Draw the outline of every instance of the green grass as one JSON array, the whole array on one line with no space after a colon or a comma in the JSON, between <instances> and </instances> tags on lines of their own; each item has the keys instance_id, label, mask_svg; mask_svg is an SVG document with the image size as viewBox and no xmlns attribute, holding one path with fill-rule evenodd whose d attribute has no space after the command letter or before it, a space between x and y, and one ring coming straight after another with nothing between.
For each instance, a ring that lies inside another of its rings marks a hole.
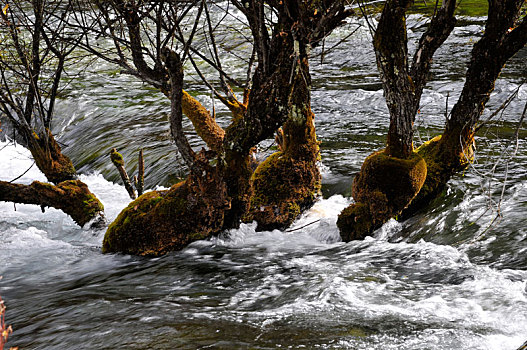
<instances>
[{"instance_id":1,"label":"green grass","mask_svg":"<svg viewBox=\"0 0 527 350\"><path fill-rule=\"evenodd\" d=\"M458 6L456 10L456 16L486 16L488 9L488 2L485 0L462 0L458 2ZM435 0L427 0L426 2L423 0L416 0L414 6L413 5L409 13L416 13L433 14L435 5ZM440 0L438 6L442 5Z\"/></svg>"}]
</instances>

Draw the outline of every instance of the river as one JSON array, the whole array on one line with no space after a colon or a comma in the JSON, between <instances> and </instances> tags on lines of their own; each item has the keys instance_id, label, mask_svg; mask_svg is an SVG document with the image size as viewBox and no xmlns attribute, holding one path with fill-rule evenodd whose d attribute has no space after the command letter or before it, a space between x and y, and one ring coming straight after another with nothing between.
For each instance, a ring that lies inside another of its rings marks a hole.
<instances>
[{"instance_id":1,"label":"river","mask_svg":"<svg viewBox=\"0 0 527 350\"><path fill-rule=\"evenodd\" d=\"M323 197L287 231L255 232L252 223L209 240L195 242L184 250L153 259L118 254L102 255L100 249L105 230L81 229L59 210L0 202L0 294L7 304L7 322L15 329L7 345L28 349L358 349L517 349L527 338L527 148L525 127L521 128L516 155L514 133L527 96L527 86L523 86L508 108L479 133L476 164L450 181L446 192L421 212L405 222L390 221L364 241L341 243L336 225L337 214L350 203L350 182L367 155L383 146L389 120L365 22L358 21L332 35L327 47L345 37L351 28L360 26L359 30L336 49L312 60L313 88L312 104L322 151ZM121 150L133 173L137 149L146 149L146 187L168 186L185 173L169 134L167 100L157 92L100 64L95 71L86 71L66 92L59 104L54 131L93 192L102 200L109 222L130 202L107 155L112 146ZM460 91L471 47L482 29L483 18L461 19L447 43L438 51L416 124L416 145L441 132L446 108L451 109ZM44 180L25 149L3 141L0 145L1 180L11 180L31 168L17 183ZM508 63L484 114L488 117L527 77L525 49ZM410 48L424 28L425 18L410 15ZM190 78L186 87L206 103L210 94ZM191 135L192 146L201 147L198 139ZM220 110L218 117L221 123L229 122ZM510 162L500 157L506 150L511 156ZM496 220L498 204L502 217Z\"/></svg>"}]
</instances>

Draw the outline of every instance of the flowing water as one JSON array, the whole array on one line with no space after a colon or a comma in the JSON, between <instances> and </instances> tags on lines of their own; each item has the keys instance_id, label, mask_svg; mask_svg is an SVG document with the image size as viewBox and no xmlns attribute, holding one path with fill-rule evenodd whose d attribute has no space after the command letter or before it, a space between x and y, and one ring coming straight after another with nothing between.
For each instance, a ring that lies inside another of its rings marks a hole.
<instances>
[{"instance_id":1,"label":"flowing water","mask_svg":"<svg viewBox=\"0 0 527 350\"><path fill-rule=\"evenodd\" d=\"M279 348L366 349L517 349L527 338L527 148L525 127L520 128L517 153L510 159L499 155L514 153L516 127L527 96L527 87L522 87L506 111L479 134L477 164L451 181L446 191L419 214L404 222L390 221L366 240L342 244L335 224L338 213L351 202L349 189L353 175L369 153L382 147L389 121L365 23L360 21L336 32L326 43L327 47L345 37L351 28L360 26L357 33L323 58L313 57L313 108L322 149L323 197L287 231L255 232L254 225L244 225L211 240L195 242L182 251L151 259L118 254L105 256L99 251L105 230L80 229L61 211L33 206L0 202L0 294L7 303L7 321L15 329L7 345L26 349L275 349ZM100 64L97 72L87 73L68 88L65 99L61 101L54 131L84 176L80 177L104 203L107 218L112 221L129 200L107 156L111 147L118 147L134 171L135 152L143 146L147 157L147 187L167 186L185 173L170 140L167 119L167 102L160 94ZM461 89L470 48L483 27L481 18L464 18L436 57L430 84L426 87L417 124L417 144L439 133L444 123L445 108L451 108ZM25 183L43 179L24 148L4 142L0 144L1 180L10 180L31 169L16 182ZM488 105L487 117L527 78L525 49L509 62ZM409 19L411 43L423 31L424 19L414 14ZM206 104L210 94L190 79L187 88ZM229 122L221 110L218 116L221 123ZM191 135L192 145L202 147L196 137ZM498 206L502 217L495 220Z\"/></svg>"}]
</instances>

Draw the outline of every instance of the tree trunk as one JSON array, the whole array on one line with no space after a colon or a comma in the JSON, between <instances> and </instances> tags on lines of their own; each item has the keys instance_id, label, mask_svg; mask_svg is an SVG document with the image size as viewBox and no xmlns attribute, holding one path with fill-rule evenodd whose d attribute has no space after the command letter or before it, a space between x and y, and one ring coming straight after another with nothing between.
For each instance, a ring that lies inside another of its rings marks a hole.
<instances>
[{"instance_id":1,"label":"tree trunk","mask_svg":"<svg viewBox=\"0 0 527 350\"><path fill-rule=\"evenodd\" d=\"M105 252L122 252L145 255L157 255L181 248L194 240L206 238L223 230L238 227L242 218L248 211L252 194L250 156L257 143L273 136L277 129L287 122L284 127L289 145L283 152L286 158L302 169L292 176L303 175L301 195L294 193L293 197L297 206L312 202L320 184L320 176L316 167L318 149L309 98L309 75L307 63L307 49L309 40L320 40L340 23L349 13L340 2L335 2L323 11L314 11L314 4L302 2L283 2L270 4L278 14L272 35L268 35L263 0L250 0L239 8L247 17L253 33L258 59L258 65L253 77L247 105L239 103L231 98L226 104L233 114L231 125L224 130L219 128L211 115L182 90L183 78L181 59L177 53L161 47L162 62L170 81L161 87L171 101L171 131L179 151L190 170L188 179L164 192L156 191L142 195L122 212L106 232L103 248ZM190 146L181 126L182 112L191 120L198 134L209 145L210 151L202 151L196 154ZM151 68L145 68L140 43L131 42L131 48L134 52L134 62L141 76L157 79ZM295 192L295 187L288 187L288 180L279 185L287 191ZM131 27L131 19L127 25L130 31L139 28L136 23ZM131 32L135 42L139 36ZM290 171L282 167L280 171Z\"/></svg>"},{"instance_id":2,"label":"tree trunk","mask_svg":"<svg viewBox=\"0 0 527 350\"><path fill-rule=\"evenodd\" d=\"M494 88L494 84L507 60L523 47L527 41L527 18L523 19L522 23L516 26L515 23L519 15L523 0L509 0L505 1L489 0L489 13L484 35L474 46L468 71L466 75L466 80L460 98L453 108L441 141L442 152L452 152L452 158L460 161L457 167L462 167L467 164L466 159L471 159L472 147L476 125Z\"/></svg>"},{"instance_id":3,"label":"tree trunk","mask_svg":"<svg viewBox=\"0 0 527 350\"><path fill-rule=\"evenodd\" d=\"M102 253L109 253L118 252L137 255L157 256L172 251L181 249L191 242L209 237L220 232L223 226L225 210L229 207L230 203L225 186L218 172L212 170L204 177L189 176L186 181L173 185L168 191L152 191L144 194L129 204L109 227L103 241Z\"/></svg>"},{"instance_id":4,"label":"tree trunk","mask_svg":"<svg viewBox=\"0 0 527 350\"><path fill-rule=\"evenodd\" d=\"M302 212L313 204L319 192L321 185L321 178L317 163L319 159L319 148L315 130L314 117L310 105L310 87L311 83L305 43L303 44L296 62L294 78L290 94L290 101L288 107L288 117L281 134L282 140L280 147L280 151L275 153L259 165L252 177L254 193L251 199L251 208L244 221L257 221L257 230L264 230L283 229L289 226Z\"/></svg>"},{"instance_id":5,"label":"tree trunk","mask_svg":"<svg viewBox=\"0 0 527 350\"><path fill-rule=\"evenodd\" d=\"M424 158L428 166L428 175L422 190L403 213L403 217L408 217L428 203L442 191L452 176L467 166L472 161L474 153L474 139L476 127L494 88L494 84L507 60L527 44L527 17L523 18L521 22L517 23L523 0L489 0L489 12L484 34L480 40L474 45L464 87L459 99L453 108L442 135L426 143L417 150Z\"/></svg>"},{"instance_id":6,"label":"tree trunk","mask_svg":"<svg viewBox=\"0 0 527 350\"><path fill-rule=\"evenodd\" d=\"M61 35L69 31L65 29L68 13L72 8L70 3L60 7L47 7L40 1L15 1L0 12L4 37L0 57L0 73L2 77L2 87L0 91L0 112L7 117L21 136L32 155L37 166L51 183L57 186L35 182L29 186L3 183L2 199L23 203L29 203L58 208L70 215L81 226L97 215L102 211L103 206L84 184L76 179L76 171L70 159L64 155L50 130L57 96L68 57L78 44L79 40L63 40Z\"/></svg>"},{"instance_id":7,"label":"tree trunk","mask_svg":"<svg viewBox=\"0 0 527 350\"><path fill-rule=\"evenodd\" d=\"M406 11L413 2L408 0L392 0L385 4L374 38L374 45L378 67L381 74L381 79L390 116L390 126L388 131L386 153L391 156L401 158L408 158L413 151L413 123L417 109L414 94L415 87L408 73L408 62L406 20Z\"/></svg>"},{"instance_id":8,"label":"tree trunk","mask_svg":"<svg viewBox=\"0 0 527 350\"><path fill-rule=\"evenodd\" d=\"M373 40L377 63L390 116L390 126L388 131L386 153L390 156L401 158L409 158L413 151L413 126L434 53L442 45L453 29L456 21L454 14L456 0L445 0L432 20L427 30L421 37L410 68L407 45L406 12L413 3L413 0L391 0L386 2Z\"/></svg>"},{"instance_id":9,"label":"tree trunk","mask_svg":"<svg viewBox=\"0 0 527 350\"><path fill-rule=\"evenodd\" d=\"M49 130L48 130L46 134L37 135L36 133L25 133L27 140L27 146L33 157L37 166L51 183L57 184L61 182L76 179L76 171L70 159L62 153L61 148Z\"/></svg>"},{"instance_id":10,"label":"tree trunk","mask_svg":"<svg viewBox=\"0 0 527 350\"><path fill-rule=\"evenodd\" d=\"M97 216L102 214L104 208L97 198L92 194L84 183L78 180L68 180L55 185L35 181L30 185L15 184L3 181L0 181L0 201L6 201L24 204L35 204L41 206L43 211L45 207L52 207L61 210L70 216L81 227Z\"/></svg>"},{"instance_id":11,"label":"tree trunk","mask_svg":"<svg viewBox=\"0 0 527 350\"><path fill-rule=\"evenodd\" d=\"M53 185L36 181L29 185L14 184L7 182L1 182L0 189L0 201L11 201L16 203L35 204L44 207L53 207L61 210L70 216L78 224L82 226L98 216L103 217L103 205L82 181L76 179L77 175L74 167L71 161L67 156L63 155L60 147L48 129L47 134L38 136L35 132L31 132L21 126L18 130L26 141L26 146L31 153L37 166Z\"/></svg>"},{"instance_id":12,"label":"tree trunk","mask_svg":"<svg viewBox=\"0 0 527 350\"><path fill-rule=\"evenodd\" d=\"M407 207L420 191L425 182L428 170L427 165L420 154L416 154L413 149L413 125L434 53L442 45L453 29L456 21L454 15L456 0L445 0L431 21L427 31L422 35L412 61L412 67L408 66L408 58L406 24L406 11L414 1L408 0L388 0L385 5L374 38L374 45L378 68L381 74L381 79L390 116L390 125L388 133L386 149L370 155L363 164L352 185L352 195L356 202L344 210L339 216L337 223L343 240L361 239L370 234L392 217L397 216Z\"/></svg>"}]
</instances>

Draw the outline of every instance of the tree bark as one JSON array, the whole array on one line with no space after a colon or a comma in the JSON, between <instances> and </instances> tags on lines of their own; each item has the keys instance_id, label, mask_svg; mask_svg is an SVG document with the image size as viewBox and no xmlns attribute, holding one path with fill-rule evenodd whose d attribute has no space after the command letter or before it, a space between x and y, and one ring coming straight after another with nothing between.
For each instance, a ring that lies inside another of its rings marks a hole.
<instances>
[{"instance_id":1,"label":"tree bark","mask_svg":"<svg viewBox=\"0 0 527 350\"><path fill-rule=\"evenodd\" d=\"M138 173L137 177L133 178L135 179L134 183L137 190L137 195L140 196L144 193L144 162L143 149L140 149L138 159Z\"/></svg>"},{"instance_id":2,"label":"tree bark","mask_svg":"<svg viewBox=\"0 0 527 350\"><path fill-rule=\"evenodd\" d=\"M83 226L98 215L102 214L104 208L95 196L89 190L86 184L78 180L68 180L55 185L35 181L30 185L15 184L3 181L0 181L0 201L6 201L24 204L35 204L41 206L43 211L45 207L52 207L61 210L70 216L78 225Z\"/></svg>"},{"instance_id":3,"label":"tree bark","mask_svg":"<svg viewBox=\"0 0 527 350\"><path fill-rule=\"evenodd\" d=\"M390 117L390 125L388 133L386 149L372 154L364 162L359 173L355 176L352 187L352 195L356 202L340 213L337 223L343 240L361 239L370 234L392 217L397 216L408 206L419 193L427 178L428 168L421 154L415 154L413 147L413 126L423 90L425 86L435 51L442 45L453 29L456 21L454 14L456 0L445 0L431 21L429 27L421 37L410 68L407 46L406 13L413 0L388 0L385 5L374 38L374 47Z\"/></svg>"},{"instance_id":4,"label":"tree bark","mask_svg":"<svg viewBox=\"0 0 527 350\"><path fill-rule=\"evenodd\" d=\"M406 14L407 9L413 4L413 0L391 0L386 2L374 36L374 46L378 68L380 72L387 105L390 115L390 125L388 133L386 151L388 155L399 158L408 158L413 151L413 126L434 53L450 34L454 27L456 20L454 16L456 0L445 0L420 40L412 61L412 65L409 69L409 59L407 45Z\"/></svg>"},{"instance_id":5,"label":"tree bark","mask_svg":"<svg viewBox=\"0 0 527 350\"><path fill-rule=\"evenodd\" d=\"M129 48L135 52L132 56L140 77L160 88L171 100L170 122L172 135L186 164L190 169L190 174L185 182L175 185L167 192L146 193L125 209L107 231L103 248L105 252L122 251L137 254L162 254L169 250L178 249L193 240L205 238L222 230L238 227L243 215L247 213L252 194L250 156L255 145L274 134L277 129L290 119L290 125L283 126L289 146L284 152L289 160L297 158L307 170L309 181L304 181L304 186L311 186L309 199L301 198L296 200L312 201L320 183L316 164L318 149L309 98L310 80L307 65L308 49L338 25L348 13L341 1L327 3L295 1L266 3L279 14L270 34L267 27L263 0L249 0L243 5L236 2L242 12L247 16L254 38L254 43L259 60L247 99L240 103L227 94L229 98L220 98L230 109L233 116L231 125L224 130L219 127L213 117L198 102L183 91L183 73L180 54L160 46L161 60L155 64L169 80L160 82L155 69L145 66L146 62L137 31L139 18L134 13L126 20L130 37ZM190 146L181 126L183 112L191 120L198 134L213 152L203 151L196 153ZM185 41L182 58L191 43Z\"/></svg>"},{"instance_id":6,"label":"tree bark","mask_svg":"<svg viewBox=\"0 0 527 350\"><path fill-rule=\"evenodd\" d=\"M507 60L523 47L527 42L527 17L524 17L521 23L516 23L524 0L489 0L489 13L483 36L474 46L464 86L458 102L454 105L444 131L440 146L443 153L449 154L454 167L461 168L465 166L471 158L475 130L477 123L494 88L494 84Z\"/></svg>"},{"instance_id":7,"label":"tree bark","mask_svg":"<svg viewBox=\"0 0 527 350\"><path fill-rule=\"evenodd\" d=\"M133 200L137 198L135 191L132 185L131 181L125 168L124 160L121 154L117 152L117 151L114 147L110 153L110 157L112 162L117 169L130 198Z\"/></svg>"},{"instance_id":8,"label":"tree bark","mask_svg":"<svg viewBox=\"0 0 527 350\"><path fill-rule=\"evenodd\" d=\"M406 29L406 11L413 2L408 0L392 0L386 2L374 36L374 46L376 55L377 65L380 72L386 101L390 115L390 125L388 133L386 151L388 155L400 158L406 158L413 152L413 125L415 102L413 98L414 86L408 72L407 34Z\"/></svg>"},{"instance_id":9,"label":"tree bark","mask_svg":"<svg viewBox=\"0 0 527 350\"><path fill-rule=\"evenodd\" d=\"M311 79L309 71L307 52L307 46L305 42L300 50L300 45L291 86L288 109L288 117L281 131L280 151L273 154L261 164L257 168L252 176L254 192L251 201L250 211L244 220L257 222L257 230L264 230L283 229L290 226L299 215L313 204L319 192L321 185L321 178L317 163L319 159L319 147L315 131L314 116L310 106L310 93Z\"/></svg>"},{"instance_id":10,"label":"tree bark","mask_svg":"<svg viewBox=\"0 0 527 350\"><path fill-rule=\"evenodd\" d=\"M489 0L489 12L484 34L473 48L464 86L459 99L452 109L450 117L447 121L443 134L429 141L416 151L423 156L428 166L428 174L422 189L406 210L402 214L403 219L409 217L441 193L452 176L469 165L473 158L474 152L473 146L475 133L478 123L493 90L495 82L507 60L527 44L527 16L518 23L523 0Z\"/></svg>"},{"instance_id":11,"label":"tree bark","mask_svg":"<svg viewBox=\"0 0 527 350\"><path fill-rule=\"evenodd\" d=\"M61 148L49 130L44 134L37 135L35 132L29 131L25 131L21 134L27 139L26 145L33 157L37 166L51 183L57 184L61 182L76 179L77 176L75 168L69 158L63 154ZM22 131L19 127L18 131Z\"/></svg>"}]
</instances>

